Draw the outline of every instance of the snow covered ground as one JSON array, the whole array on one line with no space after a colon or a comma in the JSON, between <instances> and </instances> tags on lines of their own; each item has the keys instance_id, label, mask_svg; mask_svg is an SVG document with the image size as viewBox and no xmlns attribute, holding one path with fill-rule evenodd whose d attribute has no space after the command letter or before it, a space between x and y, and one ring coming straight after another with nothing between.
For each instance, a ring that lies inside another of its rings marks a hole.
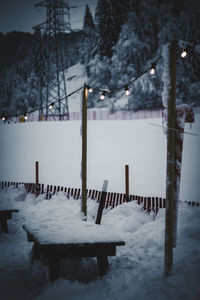
<instances>
[{"instance_id":1,"label":"snow covered ground","mask_svg":"<svg viewBox=\"0 0 200 300\"><path fill-rule=\"evenodd\" d=\"M45 266L37 263L31 266L30 257L32 243L28 243L26 235L21 226L27 220L32 220L33 215L38 216L38 223L42 221L42 215L50 221L48 209L54 209L55 213L53 221L58 220L58 227L63 225L61 216L66 217L72 202L64 199L62 194L53 197L50 201L51 205L40 195L36 200L33 195L26 195L24 188L16 189L12 188L0 192L1 205L19 209L19 213L15 213L9 223L10 235L0 234L0 299L7 300L35 299L40 300L68 299L125 300L139 299L144 300L163 300L167 299L198 300L200 293L199 283L200 275L200 250L199 219L200 207L188 207L184 204L180 204L178 224L178 243L174 253L174 265L172 275L168 278L163 277L164 253L164 227L165 221L164 210L160 210L158 215L154 221L153 216L145 214L136 203L126 203L104 213L102 224L117 231L127 245L117 248L117 256L109 258L110 264L109 272L102 278L98 278L96 259L70 260L63 261L61 276L54 284L50 284L47 279L47 270ZM124 164L130 164L130 193L151 196L165 196L166 138L161 128L149 124L161 125L161 119L154 120L122 121L90 121L88 125L88 187L101 189L104 178L109 180L109 191L124 192ZM79 120L70 122L53 122L14 124L4 124L0 125L1 145L0 168L0 180L23 181L35 181L35 161L40 160L40 181L49 184L54 184L72 187L80 186L81 142ZM199 147L200 143L200 136L184 135L184 145L181 190L181 200L199 201L200 191L199 183L200 173ZM94 201L88 201L89 222L94 222L98 208ZM192 128L187 124L185 130L191 133L200 133L200 115L197 113L195 123ZM79 216L80 203L76 201L72 211L72 215Z\"/></svg>"},{"instance_id":2,"label":"snow covered ground","mask_svg":"<svg viewBox=\"0 0 200 300\"><path fill-rule=\"evenodd\" d=\"M31 299L42 300L68 299L73 300L83 299L110 300L130 300L134 299L143 300L178 300L198 300L200 293L199 281L200 277L200 240L199 221L200 207L189 207L185 204L181 204L179 208L178 237L177 246L174 250L174 263L172 275L166 279L163 274L164 260L164 238L165 210L160 210L154 221L152 215L145 214L139 206L133 202L123 204L113 209L104 211L102 225L116 231L126 242L125 246L117 247L117 256L109 257L110 267L108 273L100 279L97 275L97 265L95 259L91 258L79 260L66 260L62 262L61 276L55 283L50 284L47 279L47 270L45 266L38 262L31 265L29 256L32 245L27 239L26 235L21 226L25 222L37 216L38 226L45 216L50 223L56 221L48 216L48 211L54 209L54 217L58 217L57 222L61 225L69 209L74 222L80 218L80 203L76 200L67 200L61 193L50 200L45 200L40 195L36 200L34 195L27 195L23 187L16 189L12 187L0 192L1 206L6 205L19 209L19 213L14 214L12 219L8 221L10 234L0 234L0 299L7 300L27 300ZM94 222L97 211L96 201L88 200L88 216L89 222Z\"/></svg>"},{"instance_id":3,"label":"snow covered ground","mask_svg":"<svg viewBox=\"0 0 200 300\"><path fill-rule=\"evenodd\" d=\"M49 201L43 199L41 194L36 200L34 195L27 195L23 187L17 189L11 188L4 190L0 190L0 205L20 209L9 222L10 235L0 233L0 299L7 300L27 300L31 299L42 300L66 299L73 300L83 299L90 300L130 300L135 299L140 300L199 300L200 290L199 284L200 276L200 224L199 219L200 207L188 207L185 203L180 203L178 225L178 244L174 251L174 265L172 275L166 279L163 275L164 255L164 240L165 210L160 210L155 220L152 215L148 215L135 203L126 203L113 209L104 211L102 222L104 226L116 231L127 244L117 248L117 256L109 258L110 264L109 272L102 278L97 278L97 265L95 259L71 260L63 260L61 278L53 284L48 283L46 266L38 263L31 266L30 261L31 243L27 241L27 237L21 226L34 218L38 225L47 222L54 223L58 221L57 226L64 227L64 221L70 213L77 227L80 221L80 202L73 200L67 200L61 193L52 197ZM130 170L130 193L145 196L165 196L166 166L166 138L161 127L162 123L162 119L121 121L88 121L88 188L101 190L104 179L109 181L107 190L115 192L124 192L124 165L129 164ZM41 183L72 187L80 187L81 149L80 122L76 121L62 122L41 122L17 124L0 124L1 149L0 162L0 181L14 181L35 182L35 161L39 161L39 177ZM180 199L188 201L200 201L200 162L199 158L200 142L200 114L196 114L192 130L187 123L184 130L199 136L184 134L184 144ZM81 66L77 65L70 70L67 83L71 82L68 93L82 86L85 80L80 71ZM71 111L80 111L81 92L70 97L69 106ZM97 204L92 200L88 200L88 222L94 222L97 211ZM49 210L53 211L54 215L50 219Z\"/></svg>"},{"instance_id":4,"label":"snow covered ground","mask_svg":"<svg viewBox=\"0 0 200 300\"><path fill-rule=\"evenodd\" d=\"M108 180L108 190L114 192L124 192L124 165L129 164L130 172L130 193L145 196L165 196L166 158L166 137L161 127L157 127L150 124L162 125L162 119L153 119L125 121L88 121L88 188L97 189L101 189L104 180ZM81 146L80 125L80 121L62 122L36 122L12 124L2 124L0 127L1 145L0 166L0 181L14 181L35 182L35 161L39 161L39 175L41 183L57 185L69 187L81 187L80 173L81 165ZM200 173L200 162L199 158L200 142L200 114L195 115L196 120L191 129L189 124L186 124L185 131L192 133L198 133L198 136L184 134L184 141L181 190L180 199L186 201L200 201L200 187L199 183Z\"/></svg>"}]
</instances>

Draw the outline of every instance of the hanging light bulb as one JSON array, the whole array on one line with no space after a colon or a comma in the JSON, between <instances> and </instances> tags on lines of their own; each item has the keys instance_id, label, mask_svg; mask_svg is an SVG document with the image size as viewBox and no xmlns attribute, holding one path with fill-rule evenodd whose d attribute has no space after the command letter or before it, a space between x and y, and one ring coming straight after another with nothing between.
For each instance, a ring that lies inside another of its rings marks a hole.
<instances>
[{"instance_id":1,"label":"hanging light bulb","mask_svg":"<svg viewBox=\"0 0 200 300\"><path fill-rule=\"evenodd\" d=\"M186 49L183 49L181 53L181 57L184 58L186 57L188 53Z\"/></svg>"},{"instance_id":2,"label":"hanging light bulb","mask_svg":"<svg viewBox=\"0 0 200 300\"><path fill-rule=\"evenodd\" d=\"M28 118L27 114L24 115L24 120L27 120Z\"/></svg>"},{"instance_id":3,"label":"hanging light bulb","mask_svg":"<svg viewBox=\"0 0 200 300\"><path fill-rule=\"evenodd\" d=\"M151 65L150 74L153 75L155 74L155 63L152 63Z\"/></svg>"},{"instance_id":4,"label":"hanging light bulb","mask_svg":"<svg viewBox=\"0 0 200 300\"><path fill-rule=\"evenodd\" d=\"M125 93L128 97L130 95L130 91L128 85L126 85L125 88Z\"/></svg>"},{"instance_id":5,"label":"hanging light bulb","mask_svg":"<svg viewBox=\"0 0 200 300\"><path fill-rule=\"evenodd\" d=\"M50 111L53 107L54 105L53 101L49 106Z\"/></svg>"},{"instance_id":6,"label":"hanging light bulb","mask_svg":"<svg viewBox=\"0 0 200 300\"><path fill-rule=\"evenodd\" d=\"M93 88L89 86L87 86L88 91L91 93L93 92Z\"/></svg>"},{"instance_id":7,"label":"hanging light bulb","mask_svg":"<svg viewBox=\"0 0 200 300\"><path fill-rule=\"evenodd\" d=\"M105 99L106 91L104 90L101 95L100 98L102 100L104 100Z\"/></svg>"},{"instance_id":8,"label":"hanging light bulb","mask_svg":"<svg viewBox=\"0 0 200 300\"><path fill-rule=\"evenodd\" d=\"M6 118L4 116L1 118L3 122L4 120L5 122Z\"/></svg>"}]
</instances>

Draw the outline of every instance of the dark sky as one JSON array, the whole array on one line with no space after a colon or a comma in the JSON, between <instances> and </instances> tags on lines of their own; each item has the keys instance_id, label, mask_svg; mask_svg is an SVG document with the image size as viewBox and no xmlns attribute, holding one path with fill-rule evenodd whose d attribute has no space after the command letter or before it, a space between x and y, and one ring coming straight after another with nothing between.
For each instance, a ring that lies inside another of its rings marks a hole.
<instances>
[{"instance_id":1,"label":"dark sky","mask_svg":"<svg viewBox=\"0 0 200 300\"><path fill-rule=\"evenodd\" d=\"M45 15L46 9L40 7L36 8L33 6L43 0L0 0L0 32L6 33L14 30L17 31L33 32L32 30L32 26L42 23L45 19ZM70 6L80 6L77 8L71 8L71 22L72 28L77 29L82 27L84 13L85 11L85 6L87 3L90 7L92 13L94 13L97 0L71 0L67 1Z\"/></svg>"}]
</instances>

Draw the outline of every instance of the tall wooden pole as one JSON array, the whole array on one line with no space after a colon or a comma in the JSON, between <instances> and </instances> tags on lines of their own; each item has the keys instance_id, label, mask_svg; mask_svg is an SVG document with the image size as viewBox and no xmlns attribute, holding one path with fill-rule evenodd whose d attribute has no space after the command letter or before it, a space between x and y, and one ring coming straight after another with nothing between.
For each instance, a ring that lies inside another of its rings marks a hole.
<instances>
[{"instance_id":1,"label":"tall wooden pole","mask_svg":"<svg viewBox=\"0 0 200 300\"><path fill-rule=\"evenodd\" d=\"M84 86L82 98L82 174L82 212L84 216L84 217L86 221L87 215L87 88L85 83Z\"/></svg>"},{"instance_id":2,"label":"tall wooden pole","mask_svg":"<svg viewBox=\"0 0 200 300\"><path fill-rule=\"evenodd\" d=\"M129 199L129 165L125 165L125 190L126 200L128 203Z\"/></svg>"},{"instance_id":3,"label":"tall wooden pole","mask_svg":"<svg viewBox=\"0 0 200 300\"><path fill-rule=\"evenodd\" d=\"M38 196L40 191L39 182L39 163L37 160L35 163L35 195Z\"/></svg>"},{"instance_id":4,"label":"tall wooden pole","mask_svg":"<svg viewBox=\"0 0 200 300\"><path fill-rule=\"evenodd\" d=\"M167 168L166 191L166 205L165 228L165 274L166 276L170 275L172 267L173 261L173 242L174 212L174 198L175 188L174 184L175 176L175 131L168 129L167 136ZM170 45L169 56L169 77L170 83L168 105L168 125L167 123L168 128L175 128L176 122L176 40Z\"/></svg>"},{"instance_id":5,"label":"tall wooden pole","mask_svg":"<svg viewBox=\"0 0 200 300\"><path fill-rule=\"evenodd\" d=\"M38 186L39 182L39 163L37 160L35 163L35 178L36 188Z\"/></svg>"},{"instance_id":6,"label":"tall wooden pole","mask_svg":"<svg viewBox=\"0 0 200 300\"><path fill-rule=\"evenodd\" d=\"M181 175L182 155L183 149L184 131L185 123L193 123L195 119L195 116L193 108L186 104L182 104L176 107L176 130L175 134L176 146L175 154L176 159L175 170L175 180L174 184L175 188L174 205L174 226L173 243L173 247L176 247L177 237L177 229L178 211L179 195L180 191Z\"/></svg>"}]
</instances>

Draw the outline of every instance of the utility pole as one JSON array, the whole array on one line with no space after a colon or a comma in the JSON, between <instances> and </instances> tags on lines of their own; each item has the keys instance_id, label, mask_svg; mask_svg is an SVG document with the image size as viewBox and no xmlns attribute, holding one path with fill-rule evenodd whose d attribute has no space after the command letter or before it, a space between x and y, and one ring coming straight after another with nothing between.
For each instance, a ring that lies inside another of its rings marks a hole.
<instances>
[{"instance_id":1,"label":"utility pole","mask_svg":"<svg viewBox=\"0 0 200 300\"><path fill-rule=\"evenodd\" d=\"M63 40L65 32L71 32L71 28L69 20L70 18L70 8L66 0L45 0L35 4L35 7L46 7L46 20L42 23L33 27L34 29L39 28L43 33L43 38L46 43L46 51L47 55L46 60L46 64L45 93L46 121L50 112L53 114L59 114L59 119L62 120L65 113L69 120L69 113L68 104L66 83L64 70L63 53ZM64 16L67 16L68 22L64 21Z\"/></svg>"},{"instance_id":2,"label":"utility pole","mask_svg":"<svg viewBox=\"0 0 200 300\"><path fill-rule=\"evenodd\" d=\"M165 227L165 274L166 276L170 275L172 267L173 261L173 245L174 223L175 191L174 180L175 182L175 130L169 130L171 129L175 129L176 123L176 46L176 41L171 43L169 51L169 76L170 84L168 102L167 125L168 129L167 134L167 168L166 191L166 204Z\"/></svg>"},{"instance_id":3,"label":"utility pole","mask_svg":"<svg viewBox=\"0 0 200 300\"><path fill-rule=\"evenodd\" d=\"M82 213L83 213L85 220L87 217L87 91L88 93L86 84L84 84L82 99L82 166L81 170L82 182Z\"/></svg>"}]
</instances>

